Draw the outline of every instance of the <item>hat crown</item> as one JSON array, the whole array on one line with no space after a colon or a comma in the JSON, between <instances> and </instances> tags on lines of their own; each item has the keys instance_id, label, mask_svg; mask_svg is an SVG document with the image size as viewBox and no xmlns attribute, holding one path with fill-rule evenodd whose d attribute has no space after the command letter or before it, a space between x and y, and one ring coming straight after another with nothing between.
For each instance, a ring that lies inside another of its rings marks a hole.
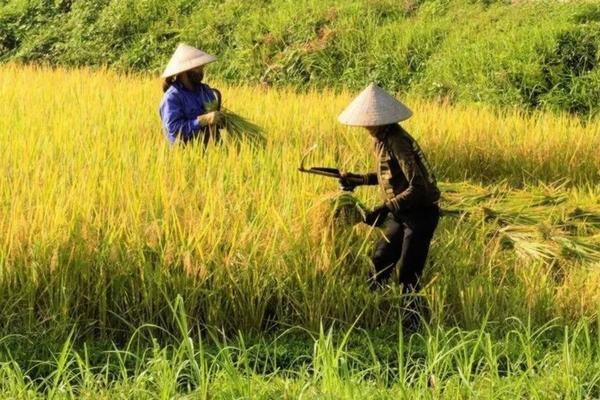
<instances>
[{"instance_id":1,"label":"hat crown","mask_svg":"<svg viewBox=\"0 0 600 400\"><path fill-rule=\"evenodd\" d=\"M171 58L162 76L166 78L194 68L216 61L216 57L206 53L205 52L184 43L180 43Z\"/></svg>"},{"instance_id":2,"label":"hat crown","mask_svg":"<svg viewBox=\"0 0 600 400\"><path fill-rule=\"evenodd\" d=\"M412 116L412 111L376 84L371 83L352 101L340 115L338 119L341 123L352 126L377 126L390 124L400 122L409 118Z\"/></svg>"},{"instance_id":3,"label":"hat crown","mask_svg":"<svg viewBox=\"0 0 600 400\"><path fill-rule=\"evenodd\" d=\"M182 61L188 61L195 58L205 56L208 54L198 49L184 43L180 43L176 49L172 57L172 60L181 62Z\"/></svg>"}]
</instances>

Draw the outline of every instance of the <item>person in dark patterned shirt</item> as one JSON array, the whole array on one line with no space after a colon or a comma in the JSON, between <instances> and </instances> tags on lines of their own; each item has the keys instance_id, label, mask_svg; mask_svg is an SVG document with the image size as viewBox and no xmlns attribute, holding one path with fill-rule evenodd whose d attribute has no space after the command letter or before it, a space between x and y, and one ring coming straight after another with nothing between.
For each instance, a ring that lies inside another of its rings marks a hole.
<instances>
[{"instance_id":1,"label":"person in dark patterned shirt","mask_svg":"<svg viewBox=\"0 0 600 400\"><path fill-rule=\"evenodd\" d=\"M360 126L366 128L373 138L378 170L364 175L345 173L340 180L342 185L347 184L347 178L361 178L364 185L380 185L384 201L365 216L365 223L374 226L380 226L386 223L385 237L378 242L372 260L374 268L370 281L373 288L382 287L398 263L400 280L404 292L417 292L420 288L419 281L423 271L433 235L438 223L440 214L438 203L440 196L435 177L421 149L417 143L399 123L413 115L409 109L376 85L371 84L353 101L339 117L339 121L349 126Z\"/></svg>"}]
</instances>

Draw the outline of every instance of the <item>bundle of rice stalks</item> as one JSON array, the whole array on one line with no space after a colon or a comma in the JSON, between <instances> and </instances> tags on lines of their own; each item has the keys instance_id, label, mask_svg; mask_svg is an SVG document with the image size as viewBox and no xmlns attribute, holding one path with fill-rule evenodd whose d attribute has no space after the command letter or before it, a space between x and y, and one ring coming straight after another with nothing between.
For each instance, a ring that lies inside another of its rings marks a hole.
<instances>
[{"instance_id":1,"label":"bundle of rice stalks","mask_svg":"<svg viewBox=\"0 0 600 400\"><path fill-rule=\"evenodd\" d=\"M338 231L346 230L363 221L366 212L366 208L362 204L353 194L346 192L341 192L337 191L323 196L311 210L311 217L314 222L313 229L315 234L320 235L325 231L337 230Z\"/></svg>"},{"instance_id":2,"label":"bundle of rice stalks","mask_svg":"<svg viewBox=\"0 0 600 400\"><path fill-rule=\"evenodd\" d=\"M535 223L549 218L558 206L568 201L568 197L561 187L553 187L545 186L541 189L516 190L503 183L490 187L481 187L465 183L440 184L443 194L444 215L453 216L479 216L483 214L487 220L496 218L506 223Z\"/></svg>"},{"instance_id":3,"label":"bundle of rice stalks","mask_svg":"<svg viewBox=\"0 0 600 400\"><path fill-rule=\"evenodd\" d=\"M245 118L223 107L219 111L219 106L217 101L213 101L205 104L205 108L207 112L220 111L223 116L223 126L231 138L237 141L247 141L256 144L264 144L266 139L264 130L259 126Z\"/></svg>"},{"instance_id":4,"label":"bundle of rice stalks","mask_svg":"<svg viewBox=\"0 0 600 400\"><path fill-rule=\"evenodd\" d=\"M490 191L483 187L474 185L464 182L458 183L440 183L440 187L442 191L442 200L443 206L442 211L442 215L446 216L459 217L469 216L481 212L481 204L486 203L488 204L500 196L500 190Z\"/></svg>"},{"instance_id":5,"label":"bundle of rice stalks","mask_svg":"<svg viewBox=\"0 0 600 400\"><path fill-rule=\"evenodd\" d=\"M596 233L600 233L600 210L596 211L592 210L584 210L578 207L565 216L562 222L563 225L572 232L586 235L593 235Z\"/></svg>"},{"instance_id":6,"label":"bundle of rice stalks","mask_svg":"<svg viewBox=\"0 0 600 400\"><path fill-rule=\"evenodd\" d=\"M539 231L535 226L506 226L496 231L495 236L503 249L509 249L514 250L520 257L539 260L549 263L557 259L560 255L560 250L555 243L543 240Z\"/></svg>"},{"instance_id":7,"label":"bundle of rice stalks","mask_svg":"<svg viewBox=\"0 0 600 400\"><path fill-rule=\"evenodd\" d=\"M600 237L590 237L586 238L572 235L556 226L551 226L543 224L537 225L517 225L507 226L497 229L493 236L498 239L502 248L515 250L518 255L525 258L538 260L547 263L551 263L561 258L567 258L587 262L600 262Z\"/></svg>"},{"instance_id":8,"label":"bundle of rice stalks","mask_svg":"<svg viewBox=\"0 0 600 400\"><path fill-rule=\"evenodd\" d=\"M350 193L337 191L323 196L309 211L311 225L310 234L310 239L314 246L321 248L321 260L319 269L326 270L342 265L345 272L351 270L352 266L356 266L361 253L356 251L364 246L366 238L355 226L363 221L366 209L359 200Z\"/></svg>"}]
</instances>

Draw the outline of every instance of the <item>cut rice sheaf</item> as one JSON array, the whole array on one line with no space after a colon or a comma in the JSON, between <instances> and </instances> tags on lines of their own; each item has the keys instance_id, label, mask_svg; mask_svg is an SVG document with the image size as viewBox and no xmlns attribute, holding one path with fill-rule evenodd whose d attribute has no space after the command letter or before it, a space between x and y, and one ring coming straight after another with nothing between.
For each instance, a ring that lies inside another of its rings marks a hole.
<instances>
[{"instance_id":1,"label":"cut rice sheaf","mask_svg":"<svg viewBox=\"0 0 600 400\"><path fill-rule=\"evenodd\" d=\"M223 127L228 132L229 137L237 141L247 141L256 144L263 144L266 139L263 128L236 113L224 108L219 109L219 105L217 101L212 101L205 104L205 108L207 112L220 111L223 118Z\"/></svg>"},{"instance_id":2,"label":"cut rice sheaf","mask_svg":"<svg viewBox=\"0 0 600 400\"><path fill-rule=\"evenodd\" d=\"M310 209L311 220L313 224L311 231L311 236L316 239L322 239L326 236L331 238L334 236L350 231L352 227L362 222L367 208L351 193L339 191L327 194L318 200L315 205Z\"/></svg>"}]
</instances>

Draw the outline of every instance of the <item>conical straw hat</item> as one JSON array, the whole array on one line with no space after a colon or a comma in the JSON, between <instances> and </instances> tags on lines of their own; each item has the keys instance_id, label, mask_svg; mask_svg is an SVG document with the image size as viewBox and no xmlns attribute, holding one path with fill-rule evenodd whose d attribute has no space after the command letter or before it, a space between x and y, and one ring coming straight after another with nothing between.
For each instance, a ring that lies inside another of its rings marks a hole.
<instances>
[{"instance_id":1,"label":"conical straw hat","mask_svg":"<svg viewBox=\"0 0 600 400\"><path fill-rule=\"evenodd\" d=\"M163 78L167 78L200 66L216 61L216 57L208 54L200 50L186 44L180 43L170 60L162 75Z\"/></svg>"},{"instance_id":2,"label":"conical straw hat","mask_svg":"<svg viewBox=\"0 0 600 400\"><path fill-rule=\"evenodd\" d=\"M373 83L366 87L347 107L338 117L339 122L352 126L378 126L396 123L407 119L412 116L412 111L381 88Z\"/></svg>"}]
</instances>

